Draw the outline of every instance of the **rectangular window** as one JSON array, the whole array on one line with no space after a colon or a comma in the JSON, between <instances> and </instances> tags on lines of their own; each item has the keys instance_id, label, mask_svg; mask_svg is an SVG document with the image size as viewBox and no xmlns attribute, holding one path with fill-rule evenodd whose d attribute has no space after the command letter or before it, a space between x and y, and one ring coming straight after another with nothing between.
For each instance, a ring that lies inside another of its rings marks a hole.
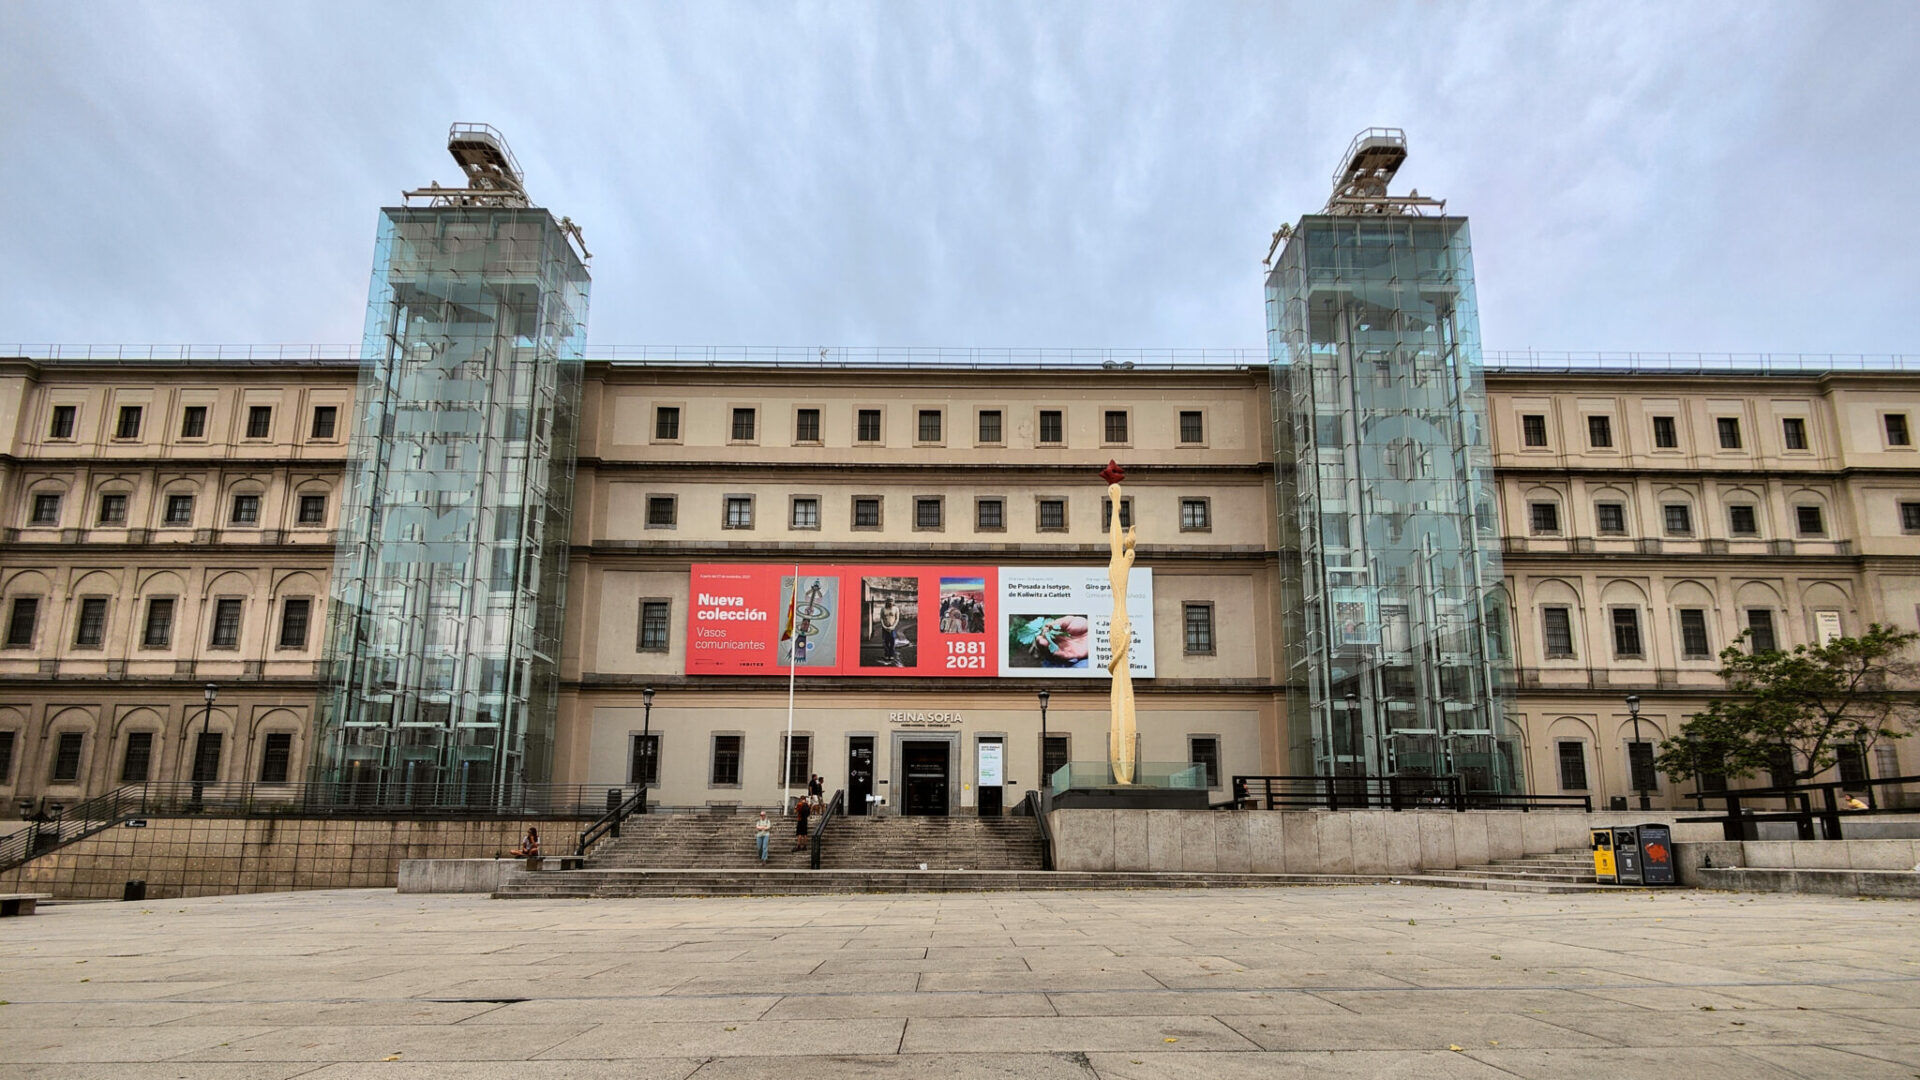
<instances>
[{"instance_id":1,"label":"rectangular window","mask_svg":"<svg viewBox=\"0 0 1920 1080\"><path fill-rule=\"evenodd\" d=\"M1716 425L1720 447L1726 449L1737 449L1741 447L1740 427L1738 418L1732 417L1721 417L1716 419Z\"/></svg>"},{"instance_id":2,"label":"rectangular window","mask_svg":"<svg viewBox=\"0 0 1920 1080\"><path fill-rule=\"evenodd\" d=\"M1665 504L1662 511L1667 534L1683 536L1692 534L1690 506L1686 504Z\"/></svg>"},{"instance_id":3,"label":"rectangular window","mask_svg":"<svg viewBox=\"0 0 1920 1080\"><path fill-rule=\"evenodd\" d=\"M153 743L153 732L139 731L128 734L120 777L121 783L144 783L149 780Z\"/></svg>"},{"instance_id":4,"label":"rectangular window","mask_svg":"<svg viewBox=\"0 0 1920 1080\"><path fill-rule=\"evenodd\" d=\"M191 494L174 494L168 496L164 518L164 524L171 526L186 526L191 524L194 498Z\"/></svg>"},{"instance_id":5,"label":"rectangular window","mask_svg":"<svg viewBox=\"0 0 1920 1080\"><path fill-rule=\"evenodd\" d=\"M73 438L78 407L70 405L57 405L53 407L48 439L65 440Z\"/></svg>"},{"instance_id":6,"label":"rectangular window","mask_svg":"<svg viewBox=\"0 0 1920 1080\"><path fill-rule=\"evenodd\" d=\"M249 525L259 523L260 496L256 494L236 494L233 499L230 522L237 525Z\"/></svg>"},{"instance_id":7,"label":"rectangular window","mask_svg":"<svg viewBox=\"0 0 1920 1080\"><path fill-rule=\"evenodd\" d=\"M1616 607L1611 609L1614 651L1616 658L1641 658L1644 654L1640 630L1639 610L1632 607Z\"/></svg>"},{"instance_id":8,"label":"rectangular window","mask_svg":"<svg viewBox=\"0 0 1920 1080\"><path fill-rule=\"evenodd\" d=\"M1548 444L1548 438L1545 414L1525 414L1521 416L1523 433L1523 445L1532 448L1545 448Z\"/></svg>"},{"instance_id":9,"label":"rectangular window","mask_svg":"<svg viewBox=\"0 0 1920 1080\"><path fill-rule=\"evenodd\" d=\"M917 441L921 443L939 443L942 437L942 413L937 410L919 410L918 415Z\"/></svg>"},{"instance_id":10,"label":"rectangular window","mask_svg":"<svg viewBox=\"0 0 1920 1080\"><path fill-rule=\"evenodd\" d=\"M1629 764L1629 775L1633 790L1637 792L1651 792L1659 790L1654 762L1655 761L1654 744L1646 741L1631 741L1627 744Z\"/></svg>"},{"instance_id":11,"label":"rectangular window","mask_svg":"<svg viewBox=\"0 0 1920 1080\"><path fill-rule=\"evenodd\" d=\"M1209 788L1220 788L1219 751L1218 738L1210 736L1191 736L1189 740L1189 760L1191 764L1204 766L1204 785Z\"/></svg>"},{"instance_id":12,"label":"rectangular window","mask_svg":"<svg viewBox=\"0 0 1920 1080\"><path fill-rule=\"evenodd\" d=\"M1752 608L1747 610L1747 626L1750 651L1754 654L1777 651L1778 647L1772 610L1763 608Z\"/></svg>"},{"instance_id":13,"label":"rectangular window","mask_svg":"<svg viewBox=\"0 0 1920 1080\"><path fill-rule=\"evenodd\" d=\"M640 622L638 644L638 651L665 651L669 650L670 618L670 600L643 600L640 607Z\"/></svg>"},{"instance_id":14,"label":"rectangular window","mask_svg":"<svg viewBox=\"0 0 1920 1080\"><path fill-rule=\"evenodd\" d=\"M998 410L982 410L978 415L978 442L985 444L999 444L1003 442L1003 433L1002 412Z\"/></svg>"},{"instance_id":15,"label":"rectangular window","mask_svg":"<svg viewBox=\"0 0 1920 1080\"><path fill-rule=\"evenodd\" d=\"M1652 420L1653 437L1655 447L1659 449L1670 449L1677 448L1677 430L1675 418L1670 416L1654 416Z\"/></svg>"},{"instance_id":16,"label":"rectangular window","mask_svg":"<svg viewBox=\"0 0 1920 1080\"><path fill-rule=\"evenodd\" d=\"M1128 413L1123 410L1106 410L1104 416L1104 441L1108 444L1124 444L1128 442Z\"/></svg>"},{"instance_id":17,"label":"rectangular window","mask_svg":"<svg viewBox=\"0 0 1920 1080\"><path fill-rule=\"evenodd\" d=\"M314 440L332 440L336 433L338 410L337 406L316 406L313 410L310 438Z\"/></svg>"},{"instance_id":18,"label":"rectangular window","mask_svg":"<svg viewBox=\"0 0 1920 1080\"><path fill-rule=\"evenodd\" d=\"M629 784L649 786L657 786L659 782L658 756L660 736L652 733L630 735Z\"/></svg>"},{"instance_id":19,"label":"rectangular window","mask_svg":"<svg viewBox=\"0 0 1920 1080\"><path fill-rule=\"evenodd\" d=\"M117 439L135 439L139 438L143 411L142 406L120 406L115 433Z\"/></svg>"},{"instance_id":20,"label":"rectangular window","mask_svg":"<svg viewBox=\"0 0 1920 1080\"><path fill-rule=\"evenodd\" d=\"M1204 420L1202 411L1192 410L1179 412L1179 439L1182 444L1198 444L1204 442Z\"/></svg>"},{"instance_id":21,"label":"rectangular window","mask_svg":"<svg viewBox=\"0 0 1920 1080\"><path fill-rule=\"evenodd\" d=\"M740 771L743 736L737 735L713 735L712 740L712 751L709 786L720 787L736 787L740 785Z\"/></svg>"},{"instance_id":22,"label":"rectangular window","mask_svg":"<svg viewBox=\"0 0 1920 1080\"><path fill-rule=\"evenodd\" d=\"M727 529L749 529L753 527L753 500L751 496L728 496L725 500L723 527Z\"/></svg>"},{"instance_id":23,"label":"rectangular window","mask_svg":"<svg viewBox=\"0 0 1920 1080\"><path fill-rule=\"evenodd\" d=\"M1902 531L1906 533L1920 533L1920 502L1900 502L1899 507Z\"/></svg>"},{"instance_id":24,"label":"rectangular window","mask_svg":"<svg viewBox=\"0 0 1920 1080\"><path fill-rule=\"evenodd\" d=\"M258 782L265 784L283 784L289 781L290 771L292 733L283 732L267 733L265 739Z\"/></svg>"},{"instance_id":25,"label":"rectangular window","mask_svg":"<svg viewBox=\"0 0 1920 1080\"><path fill-rule=\"evenodd\" d=\"M795 420L795 441L799 443L821 443L820 409L814 408L801 408L796 411Z\"/></svg>"},{"instance_id":26,"label":"rectangular window","mask_svg":"<svg viewBox=\"0 0 1920 1080\"><path fill-rule=\"evenodd\" d=\"M1042 748L1042 783L1048 782L1056 772L1067 765L1070 759L1070 737L1065 735L1056 735L1050 734L1044 737Z\"/></svg>"},{"instance_id":27,"label":"rectangular window","mask_svg":"<svg viewBox=\"0 0 1920 1080\"><path fill-rule=\"evenodd\" d=\"M229 649L238 648L242 608L242 600L233 598L216 600L209 640L210 648Z\"/></svg>"},{"instance_id":28,"label":"rectangular window","mask_svg":"<svg viewBox=\"0 0 1920 1080\"><path fill-rule=\"evenodd\" d=\"M795 735L791 737L791 754L789 748L788 736L783 732L780 737L781 759L776 768L785 768L785 785L805 789L811 777L811 735Z\"/></svg>"},{"instance_id":29,"label":"rectangular window","mask_svg":"<svg viewBox=\"0 0 1920 1080\"><path fill-rule=\"evenodd\" d=\"M856 432L856 441L860 443L879 443L882 438L882 415L879 409L862 409L857 411Z\"/></svg>"},{"instance_id":30,"label":"rectangular window","mask_svg":"<svg viewBox=\"0 0 1920 1080\"><path fill-rule=\"evenodd\" d=\"M205 437L208 407L195 405L183 407L180 437L184 439L199 439Z\"/></svg>"},{"instance_id":31,"label":"rectangular window","mask_svg":"<svg viewBox=\"0 0 1920 1080\"><path fill-rule=\"evenodd\" d=\"M1850 790L1858 790L1863 787L1868 779L1865 754L1859 745L1851 743L1843 743L1835 747L1836 763L1839 781Z\"/></svg>"},{"instance_id":32,"label":"rectangular window","mask_svg":"<svg viewBox=\"0 0 1920 1080\"><path fill-rule=\"evenodd\" d=\"M1544 648L1547 658L1569 658L1574 656L1571 628L1570 608L1557 606L1542 608Z\"/></svg>"},{"instance_id":33,"label":"rectangular window","mask_svg":"<svg viewBox=\"0 0 1920 1080\"><path fill-rule=\"evenodd\" d=\"M61 496L57 494L36 494L34 500L30 522L36 525L53 525L58 523Z\"/></svg>"},{"instance_id":34,"label":"rectangular window","mask_svg":"<svg viewBox=\"0 0 1920 1080\"><path fill-rule=\"evenodd\" d=\"M1707 631L1705 609L1679 609L1679 614L1683 659L1711 659L1711 653Z\"/></svg>"},{"instance_id":35,"label":"rectangular window","mask_svg":"<svg viewBox=\"0 0 1920 1080\"><path fill-rule=\"evenodd\" d=\"M264 439L270 436L273 409L269 406L249 406L245 437L249 439Z\"/></svg>"},{"instance_id":36,"label":"rectangular window","mask_svg":"<svg viewBox=\"0 0 1920 1080\"><path fill-rule=\"evenodd\" d=\"M196 733L191 779L197 783L212 783L218 781L220 760L224 737L223 733L203 731Z\"/></svg>"},{"instance_id":37,"label":"rectangular window","mask_svg":"<svg viewBox=\"0 0 1920 1080\"><path fill-rule=\"evenodd\" d=\"M1729 505L1729 520L1730 532L1735 536L1758 536L1756 507L1751 504Z\"/></svg>"},{"instance_id":38,"label":"rectangular window","mask_svg":"<svg viewBox=\"0 0 1920 1080\"><path fill-rule=\"evenodd\" d=\"M6 644L7 648L27 648L33 645L36 628L39 599L35 597L16 597L13 601L9 617Z\"/></svg>"},{"instance_id":39,"label":"rectangular window","mask_svg":"<svg viewBox=\"0 0 1920 1080\"><path fill-rule=\"evenodd\" d=\"M1536 534L1559 533L1558 506L1552 502L1535 502L1530 504L1530 513L1531 531Z\"/></svg>"},{"instance_id":40,"label":"rectangular window","mask_svg":"<svg viewBox=\"0 0 1920 1080\"><path fill-rule=\"evenodd\" d=\"M937 497L916 497L914 501L915 521L915 529L938 529L942 528L943 512L942 498Z\"/></svg>"},{"instance_id":41,"label":"rectangular window","mask_svg":"<svg viewBox=\"0 0 1920 1080\"><path fill-rule=\"evenodd\" d=\"M1910 446L1911 442L1906 414L1898 414L1890 413L1883 416L1886 435L1886 440L1889 446Z\"/></svg>"},{"instance_id":42,"label":"rectangular window","mask_svg":"<svg viewBox=\"0 0 1920 1080\"><path fill-rule=\"evenodd\" d=\"M820 528L820 507L818 497L793 497L790 507L790 528L801 530L814 530Z\"/></svg>"},{"instance_id":43,"label":"rectangular window","mask_svg":"<svg viewBox=\"0 0 1920 1080\"><path fill-rule=\"evenodd\" d=\"M677 441L680 437L680 408L676 406L663 406L656 406L655 417L655 430L654 437L656 441Z\"/></svg>"},{"instance_id":44,"label":"rectangular window","mask_svg":"<svg viewBox=\"0 0 1920 1080\"><path fill-rule=\"evenodd\" d=\"M1824 525L1821 507L1814 505L1802 505L1795 508L1797 526L1799 534L1803 536L1824 536L1826 531Z\"/></svg>"},{"instance_id":45,"label":"rectangular window","mask_svg":"<svg viewBox=\"0 0 1920 1080\"><path fill-rule=\"evenodd\" d=\"M1182 498L1181 503L1181 522L1180 526L1182 531L1209 531L1211 526L1210 517L1210 500L1206 498Z\"/></svg>"},{"instance_id":46,"label":"rectangular window","mask_svg":"<svg viewBox=\"0 0 1920 1080\"><path fill-rule=\"evenodd\" d=\"M1064 435L1063 412L1058 410L1041 410L1039 414L1038 441L1041 445L1056 445L1064 443Z\"/></svg>"},{"instance_id":47,"label":"rectangular window","mask_svg":"<svg viewBox=\"0 0 1920 1080\"><path fill-rule=\"evenodd\" d=\"M127 515L128 497L125 493L110 493L101 495L99 506L98 524L125 524Z\"/></svg>"},{"instance_id":48,"label":"rectangular window","mask_svg":"<svg viewBox=\"0 0 1920 1080\"><path fill-rule=\"evenodd\" d=\"M99 648L103 643L107 601L104 597L83 598L76 618L73 645L80 648Z\"/></svg>"},{"instance_id":49,"label":"rectangular window","mask_svg":"<svg viewBox=\"0 0 1920 1080\"><path fill-rule=\"evenodd\" d=\"M1597 531L1603 535L1625 535L1626 528L1624 504L1615 502L1596 503L1596 519Z\"/></svg>"},{"instance_id":50,"label":"rectangular window","mask_svg":"<svg viewBox=\"0 0 1920 1080\"><path fill-rule=\"evenodd\" d=\"M14 731L0 731L0 785L10 784L12 761L13 763L16 736Z\"/></svg>"},{"instance_id":51,"label":"rectangular window","mask_svg":"<svg viewBox=\"0 0 1920 1080\"><path fill-rule=\"evenodd\" d=\"M284 650L301 650L306 649L311 611L311 598L288 598L283 601L278 648Z\"/></svg>"},{"instance_id":52,"label":"rectangular window","mask_svg":"<svg viewBox=\"0 0 1920 1080\"><path fill-rule=\"evenodd\" d=\"M158 597L149 599L141 640L142 648L163 649L170 647L176 600L169 597Z\"/></svg>"},{"instance_id":53,"label":"rectangular window","mask_svg":"<svg viewBox=\"0 0 1920 1080\"><path fill-rule=\"evenodd\" d=\"M72 783L78 781L84 735L78 732L63 732L58 737L51 775L51 783Z\"/></svg>"},{"instance_id":54,"label":"rectangular window","mask_svg":"<svg viewBox=\"0 0 1920 1080\"><path fill-rule=\"evenodd\" d=\"M676 525L677 513L677 502L675 496L649 496L647 500L647 511L646 524L648 528L672 528Z\"/></svg>"},{"instance_id":55,"label":"rectangular window","mask_svg":"<svg viewBox=\"0 0 1920 1080\"><path fill-rule=\"evenodd\" d=\"M1040 499L1037 505L1037 527L1039 531L1064 531L1066 527L1065 499Z\"/></svg>"},{"instance_id":56,"label":"rectangular window","mask_svg":"<svg viewBox=\"0 0 1920 1080\"><path fill-rule=\"evenodd\" d=\"M1793 417L1787 417L1782 419L1783 429L1783 440L1785 448L1789 450L1808 450L1808 443L1806 423L1805 418Z\"/></svg>"},{"instance_id":57,"label":"rectangular window","mask_svg":"<svg viewBox=\"0 0 1920 1080\"><path fill-rule=\"evenodd\" d=\"M733 408L732 412L731 429L731 440L735 442L751 442L755 439L756 411L752 408Z\"/></svg>"},{"instance_id":58,"label":"rectangular window","mask_svg":"<svg viewBox=\"0 0 1920 1080\"><path fill-rule=\"evenodd\" d=\"M1005 529L1005 501L996 497L991 499L981 499L976 502L976 529L982 531L1000 531Z\"/></svg>"},{"instance_id":59,"label":"rectangular window","mask_svg":"<svg viewBox=\"0 0 1920 1080\"><path fill-rule=\"evenodd\" d=\"M1608 448L1612 446L1610 417L1603 415L1588 416L1589 440L1589 446L1595 448Z\"/></svg>"},{"instance_id":60,"label":"rectangular window","mask_svg":"<svg viewBox=\"0 0 1920 1080\"><path fill-rule=\"evenodd\" d=\"M880 497L855 497L853 501L852 513L853 529L880 529L882 522L882 506Z\"/></svg>"},{"instance_id":61,"label":"rectangular window","mask_svg":"<svg viewBox=\"0 0 1920 1080\"><path fill-rule=\"evenodd\" d=\"M301 525L320 525L324 523L326 512L326 495L306 494L299 496L297 516L297 523Z\"/></svg>"},{"instance_id":62,"label":"rectangular window","mask_svg":"<svg viewBox=\"0 0 1920 1080\"><path fill-rule=\"evenodd\" d=\"M1120 513L1120 525L1122 529L1132 527L1133 523L1132 505L1133 501L1131 497L1123 497ZM1102 499L1102 531L1111 530L1112 512L1112 504L1111 499Z\"/></svg>"},{"instance_id":63,"label":"rectangular window","mask_svg":"<svg viewBox=\"0 0 1920 1080\"><path fill-rule=\"evenodd\" d=\"M1188 603L1183 605L1184 633L1184 652L1189 655L1212 655L1215 651L1214 626L1213 621L1214 610L1212 603Z\"/></svg>"},{"instance_id":64,"label":"rectangular window","mask_svg":"<svg viewBox=\"0 0 1920 1080\"><path fill-rule=\"evenodd\" d=\"M1557 744L1560 775L1560 784L1563 790L1584 790L1588 788L1586 773L1584 744L1576 741L1564 741Z\"/></svg>"}]
</instances>

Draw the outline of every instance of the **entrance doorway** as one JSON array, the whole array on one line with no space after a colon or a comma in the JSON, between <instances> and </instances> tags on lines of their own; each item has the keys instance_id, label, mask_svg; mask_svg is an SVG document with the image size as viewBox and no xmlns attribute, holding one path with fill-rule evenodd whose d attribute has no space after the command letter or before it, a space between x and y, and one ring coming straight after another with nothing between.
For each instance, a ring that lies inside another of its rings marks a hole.
<instances>
[{"instance_id":1,"label":"entrance doorway","mask_svg":"<svg viewBox=\"0 0 1920 1080\"><path fill-rule=\"evenodd\" d=\"M950 743L943 741L907 741L902 744L903 781L904 790L900 811L905 815L944 816L948 814L949 755Z\"/></svg>"},{"instance_id":2,"label":"entrance doorway","mask_svg":"<svg viewBox=\"0 0 1920 1080\"><path fill-rule=\"evenodd\" d=\"M873 773L875 746L875 738L871 736L850 737L847 771L847 800L846 813L857 816L863 816L869 813L870 804L867 798L873 793Z\"/></svg>"}]
</instances>

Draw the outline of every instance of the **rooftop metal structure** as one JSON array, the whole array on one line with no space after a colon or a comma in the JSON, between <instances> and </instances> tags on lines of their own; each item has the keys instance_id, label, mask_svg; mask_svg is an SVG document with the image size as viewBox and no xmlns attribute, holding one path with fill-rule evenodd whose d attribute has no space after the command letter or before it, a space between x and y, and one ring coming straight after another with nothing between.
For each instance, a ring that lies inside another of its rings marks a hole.
<instances>
[{"instance_id":1,"label":"rooftop metal structure","mask_svg":"<svg viewBox=\"0 0 1920 1080\"><path fill-rule=\"evenodd\" d=\"M427 188L403 191L404 205L413 205L413 199L425 199L428 206L507 207L522 208L532 205L523 183L523 174L503 135L488 124L454 123L449 130L447 145L449 151L466 176L466 188L442 188L436 181Z\"/></svg>"},{"instance_id":2,"label":"rooftop metal structure","mask_svg":"<svg viewBox=\"0 0 1920 1080\"><path fill-rule=\"evenodd\" d=\"M1445 201L1420 196L1416 189L1406 196L1390 196L1387 187L1407 157L1407 144L1404 129L1371 126L1355 136L1343 156L1341 166L1332 176L1333 193L1323 213L1333 215L1389 214L1417 214L1444 209Z\"/></svg>"}]
</instances>

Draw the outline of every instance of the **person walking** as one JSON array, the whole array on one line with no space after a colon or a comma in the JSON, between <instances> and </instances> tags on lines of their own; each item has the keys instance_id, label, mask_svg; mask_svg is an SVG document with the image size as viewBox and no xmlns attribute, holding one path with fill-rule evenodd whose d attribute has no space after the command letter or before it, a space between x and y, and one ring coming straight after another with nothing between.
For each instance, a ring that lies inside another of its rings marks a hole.
<instances>
[{"instance_id":1,"label":"person walking","mask_svg":"<svg viewBox=\"0 0 1920 1080\"><path fill-rule=\"evenodd\" d=\"M796 817L795 850L799 850L805 847L809 838L809 830L808 826L811 809L810 800L803 798L796 801L794 809Z\"/></svg>"},{"instance_id":2,"label":"person walking","mask_svg":"<svg viewBox=\"0 0 1920 1080\"><path fill-rule=\"evenodd\" d=\"M755 837L758 859L763 864L768 862L771 825L767 810L762 809L759 813L755 826Z\"/></svg>"},{"instance_id":3,"label":"person walking","mask_svg":"<svg viewBox=\"0 0 1920 1080\"><path fill-rule=\"evenodd\" d=\"M808 789L810 795L817 805L824 794L824 779L818 774L811 774Z\"/></svg>"}]
</instances>

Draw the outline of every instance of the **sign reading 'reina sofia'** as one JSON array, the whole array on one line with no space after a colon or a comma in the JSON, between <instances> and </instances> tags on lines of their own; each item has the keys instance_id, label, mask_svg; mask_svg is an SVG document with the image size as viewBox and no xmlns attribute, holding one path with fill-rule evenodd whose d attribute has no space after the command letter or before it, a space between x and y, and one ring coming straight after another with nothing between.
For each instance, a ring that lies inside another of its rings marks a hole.
<instances>
[{"instance_id":1,"label":"sign reading 'reina sofia'","mask_svg":"<svg viewBox=\"0 0 1920 1080\"><path fill-rule=\"evenodd\" d=\"M812 566L765 564L697 564L691 568L686 674L785 674L791 666L799 675L910 675L932 677L1033 677L1106 678L1107 636L1113 605L1105 568ZM1151 570L1135 570L1129 586L1128 608L1135 613L1129 668L1134 678L1154 677Z\"/></svg>"}]
</instances>

